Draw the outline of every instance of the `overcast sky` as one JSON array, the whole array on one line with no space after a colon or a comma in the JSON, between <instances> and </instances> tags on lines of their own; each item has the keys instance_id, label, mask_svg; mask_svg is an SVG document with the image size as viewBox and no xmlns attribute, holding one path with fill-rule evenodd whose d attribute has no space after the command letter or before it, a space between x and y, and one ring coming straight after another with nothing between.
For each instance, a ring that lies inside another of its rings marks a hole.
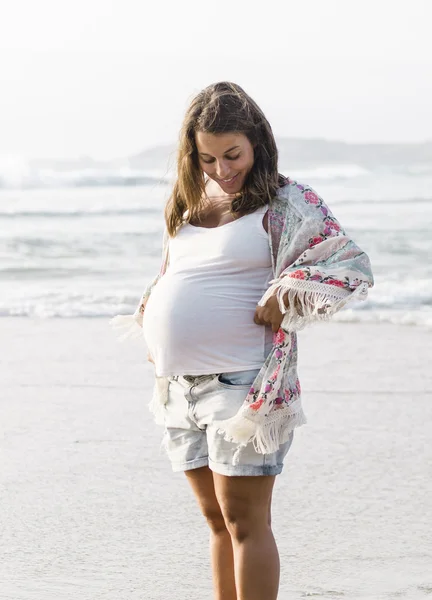
<instances>
[{"instance_id":1,"label":"overcast sky","mask_svg":"<svg viewBox=\"0 0 432 600\"><path fill-rule=\"evenodd\" d=\"M183 113L192 95L210 83L226 79L239 83L262 106L277 136L314 137L352 141L422 141L432 138L432 77L432 0L245 0L182 0L116 0L1 0L0 11L0 155L20 155L30 157L72 157L88 154L101 159L128 155L153 145L176 141Z\"/></svg>"}]
</instances>

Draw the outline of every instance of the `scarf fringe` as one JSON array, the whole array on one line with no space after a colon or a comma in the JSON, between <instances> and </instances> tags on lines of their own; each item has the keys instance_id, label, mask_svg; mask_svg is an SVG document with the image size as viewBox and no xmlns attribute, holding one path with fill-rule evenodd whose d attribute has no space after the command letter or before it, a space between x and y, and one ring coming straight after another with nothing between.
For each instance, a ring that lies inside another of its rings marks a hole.
<instances>
[{"instance_id":1,"label":"scarf fringe","mask_svg":"<svg viewBox=\"0 0 432 600\"><path fill-rule=\"evenodd\" d=\"M300 411L290 415L290 416L263 426L257 429L255 437L253 441L255 450L262 454L269 454L275 452L279 449L280 445L288 441L290 434L294 429L307 423L307 418L302 408Z\"/></svg>"},{"instance_id":2,"label":"scarf fringe","mask_svg":"<svg viewBox=\"0 0 432 600\"><path fill-rule=\"evenodd\" d=\"M109 321L110 328L111 327L117 335L120 341L124 341L128 339L134 339L138 338L142 336L142 329L137 320L135 315L118 315Z\"/></svg>"},{"instance_id":3,"label":"scarf fringe","mask_svg":"<svg viewBox=\"0 0 432 600\"><path fill-rule=\"evenodd\" d=\"M233 464L239 464L241 448L252 442L256 451L260 454L271 454L277 451L281 445L288 440L292 431L296 428L307 423L307 419L300 404L300 400L295 401L297 409L294 413L291 407L284 410L289 414L282 415L274 414L280 418L274 419L269 423L265 422L257 423L247 417L244 411L240 411L235 415L229 419L222 421L218 424L218 432L228 441L236 444L239 446L234 455Z\"/></svg>"},{"instance_id":4,"label":"scarf fringe","mask_svg":"<svg viewBox=\"0 0 432 600\"><path fill-rule=\"evenodd\" d=\"M168 395L169 379L166 377L160 377L156 376L153 390L152 397L148 405L150 411L154 417L155 423L160 425L164 425L165 421L165 406L168 400Z\"/></svg>"},{"instance_id":5,"label":"scarf fringe","mask_svg":"<svg viewBox=\"0 0 432 600\"><path fill-rule=\"evenodd\" d=\"M362 283L352 292L341 288L313 282L306 282L288 277L284 277L279 280L275 280L262 297L258 304L263 307L271 296L275 295L278 301L279 307L284 316L281 327L287 331L298 331L316 321L327 321L349 302L355 299L360 300L366 300L368 287L366 283ZM284 296L288 293L287 306L285 305Z\"/></svg>"}]
</instances>

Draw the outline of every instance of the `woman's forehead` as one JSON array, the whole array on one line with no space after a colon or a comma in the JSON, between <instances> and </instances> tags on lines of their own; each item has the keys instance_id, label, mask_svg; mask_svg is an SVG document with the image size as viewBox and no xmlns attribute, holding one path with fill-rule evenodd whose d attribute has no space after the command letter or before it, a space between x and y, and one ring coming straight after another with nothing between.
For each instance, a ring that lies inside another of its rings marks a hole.
<instances>
[{"instance_id":1,"label":"woman's forehead","mask_svg":"<svg viewBox=\"0 0 432 600\"><path fill-rule=\"evenodd\" d=\"M196 132L195 137L198 151L202 154L208 154L214 156L223 154L235 148L244 146L248 141L247 137L243 134L239 133L227 133L215 134L204 132Z\"/></svg>"}]
</instances>

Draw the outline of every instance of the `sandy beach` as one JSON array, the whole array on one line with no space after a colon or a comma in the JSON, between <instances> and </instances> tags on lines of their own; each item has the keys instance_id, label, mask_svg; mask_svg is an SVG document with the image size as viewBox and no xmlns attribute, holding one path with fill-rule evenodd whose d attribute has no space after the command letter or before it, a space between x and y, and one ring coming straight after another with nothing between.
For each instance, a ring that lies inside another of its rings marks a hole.
<instances>
[{"instance_id":1,"label":"sandy beach","mask_svg":"<svg viewBox=\"0 0 432 600\"><path fill-rule=\"evenodd\" d=\"M160 445L162 430L153 423L146 407L152 385L152 372L142 340L118 343L106 319L58 319L42 320L6 318L1 320L0 353L0 465L0 600L203 600L212 598L206 527L182 474L173 474ZM432 596L432 545L430 531L432 519L432 452L430 443L432 416L432 333L408 326L331 323L316 326L299 334L300 374L308 425L298 429L282 475L278 477L274 496L273 521L281 557L280 600L298 600L310 597L327 599L426 599Z\"/></svg>"}]
</instances>

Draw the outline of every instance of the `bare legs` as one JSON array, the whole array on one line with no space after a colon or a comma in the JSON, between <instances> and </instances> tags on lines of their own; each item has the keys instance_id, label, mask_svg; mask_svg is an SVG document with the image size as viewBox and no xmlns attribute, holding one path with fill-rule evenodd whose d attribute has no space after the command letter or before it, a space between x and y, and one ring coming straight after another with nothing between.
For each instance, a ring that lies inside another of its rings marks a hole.
<instances>
[{"instance_id":1,"label":"bare legs","mask_svg":"<svg viewBox=\"0 0 432 600\"><path fill-rule=\"evenodd\" d=\"M266 476L248 477L228 477L214 473L207 467L185 472L196 495L200 507L210 527L213 577L215 593L215 600L276 600L279 583L279 556L271 528L270 510L271 506L271 498L275 477Z\"/></svg>"},{"instance_id":2,"label":"bare legs","mask_svg":"<svg viewBox=\"0 0 432 600\"><path fill-rule=\"evenodd\" d=\"M269 514L271 503L271 496L275 477L266 476L244 477L227 477L214 473L215 490L227 528L230 533L233 546L235 571L235 577L238 600L276 600L279 583L279 556L269 521Z\"/></svg>"},{"instance_id":3,"label":"bare legs","mask_svg":"<svg viewBox=\"0 0 432 600\"><path fill-rule=\"evenodd\" d=\"M224 520L215 492L212 472L208 467L204 467L185 472L191 485L201 510L210 528L210 546L212 570L213 574L214 596L215 600L237 600L234 576L234 565L232 541Z\"/></svg>"}]
</instances>

